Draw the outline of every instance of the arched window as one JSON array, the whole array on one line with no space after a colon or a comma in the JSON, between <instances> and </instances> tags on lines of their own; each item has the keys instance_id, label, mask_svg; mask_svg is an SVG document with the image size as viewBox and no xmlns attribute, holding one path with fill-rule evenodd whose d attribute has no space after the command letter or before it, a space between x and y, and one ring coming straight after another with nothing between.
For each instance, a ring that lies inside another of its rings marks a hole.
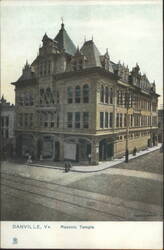
<instances>
[{"instance_id":1,"label":"arched window","mask_svg":"<svg viewBox=\"0 0 164 250\"><path fill-rule=\"evenodd\" d=\"M80 86L76 86L75 91L75 101L76 103L80 103L81 91Z\"/></svg>"},{"instance_id":2,"label":"arched window","mask_svg":"<svg viewBox=\"0 0 164 250\"><path fill-rule=\"evenodd\" d=\"M108 103L108 87L105 87L105 103Z\"/></svg>"},{"instance_id":3,"label":"arched window","mask_svg":"<svg viewBox=\"0 0 164 250\"><path fill-rule=\"evenodd\" d=\"M84 103L88 103L89 101L89 87L86 83L83 87L83 101Z\"/></svg>"},{"instance_id":4,"label":"arched window","mask_svg":"<svg viewBox=\"0 0 164 250\"><path fill-rule=\"evenodd\" d=\"M105 87L101 86L100 95L100 102L103 102L104 104L104 88Z\"/></svg>"},{"instance_id":5,"label":"arched window","mask_svg":"<svg viewBox=\"0 0 164 250\"><path fill-rule=\"evenodd\" d=\"M67 90L67 101L68 103L72 103L73 101L73 91L72 87L68 87Z\"/></svg>"}]
</instances>

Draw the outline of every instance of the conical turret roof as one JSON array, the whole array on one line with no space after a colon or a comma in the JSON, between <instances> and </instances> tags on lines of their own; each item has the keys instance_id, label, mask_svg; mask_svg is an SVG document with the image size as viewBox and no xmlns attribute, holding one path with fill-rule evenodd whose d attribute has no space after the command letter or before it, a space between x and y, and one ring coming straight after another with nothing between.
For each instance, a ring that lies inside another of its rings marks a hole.
<instances>
[{"instance_id":1,"label":"conical turret roof","mask_svg":"<svg viewBox=\"0 0 164 250\"><path fill-rule=\"evenodd\" d=\"M87 58L88 60L88 64L91 66L99 66L100 68L101 64L100 57L101 56L99 51L95 44L94 44L93 40L88 40L90 41L86 41L80 50L80 52L84 54Z\"/></svg>"},{"instance_id":2,"label":"conical turret roof","mask_svg":"<svg viewBox=\"0 0 164 250\"><path fill-rule=\"evenodd\" d=\"M64 27L64 26L63 22L61 25L61 29L60 29L58 34L57 35L54 40L58 42L58 45L59 49L64 50L66 54L67 53L71 55L74 55L76 51L76 47L68 35Z\"/></svg>"}]
</instances>

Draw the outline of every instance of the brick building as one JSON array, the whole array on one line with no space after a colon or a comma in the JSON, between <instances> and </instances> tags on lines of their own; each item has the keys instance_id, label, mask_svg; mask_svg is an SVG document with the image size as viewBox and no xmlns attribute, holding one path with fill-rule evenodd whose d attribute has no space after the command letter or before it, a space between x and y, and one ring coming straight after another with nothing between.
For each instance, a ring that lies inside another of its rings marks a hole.
<instances>
[{"instance_id":1,"label":"brick building","mask_svg":"<svg viewBox=\"0 0 164 250\"><path fill-rule=\"evenodd\" d=\"M132 151L136 146L138 150L157 143L157 114L158 94L156 94L155 83L150 83L146 75L142 75L138 64L131 70L120 63L115 63L111 61L108 51L101 55L93 40L85 41L81 48L75 46L66 31L63 22L61 28L55 38L51 39L45 34L42 40L43 43L35 60L30 65L26 62L21 76L17 81L12 83L15 87L16 99L16 121L17 155L21 157L28 151L32 154L35 159L39 159L41 154L44 159L55 161L71 160L81 162L88 162L88 156L91 155L91 163L96 165L100 161L112 159L125 154L125 140L128 138L128 143L129 151Z\"/></svg>"},{"instance_id":2,"label":"brick building","mask_svg":"<svg viewBox=\"0 0 164 250\"><path fill-rule=\"evenodd\" d=\"M2 97L0 100L0 122L0 130L1 134L0 139L1 137L0 143L1 155L3 159L8 157L12 157L14 153L15 139L15 106L6 101L6 100L2 95Z\"/></svg>"}]
</instances>

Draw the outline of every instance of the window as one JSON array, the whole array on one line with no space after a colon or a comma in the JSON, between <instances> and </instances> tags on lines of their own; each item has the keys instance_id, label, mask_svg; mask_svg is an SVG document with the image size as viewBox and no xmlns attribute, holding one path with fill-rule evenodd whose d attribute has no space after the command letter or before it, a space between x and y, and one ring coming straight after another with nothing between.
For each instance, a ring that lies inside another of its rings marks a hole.
<instances>
[{"instance_id":1,"label":"window","mask_svg":"<svg viewBox=\"0 0 164 250\"><path fill-rule=\"evenodd\" d=\"M25 114L24 118L25 116L24 120L25 118L24 123L25 127L29 126L28 125L28 114Z\"/></svg>"},{"instance_id":2,"label":"window","mask_svg":"<svg viewBox=\"0 0 164 250\"><path fill-rule=\"evenodd\" d=\"M104 113L102 112L100 112L100 128L104 128Z\"/></svg>"},{"instance_id":3,"label":"window","mask_svg":"<svg viewBox=\"0 0 164 250\"><path fill-rule=\"evenodd\" d=\"M48 61L48 74L52 73L51 72L51 61Z\"/></svg>"},{"instance_id":4,"label":"window","mask_svg":"<svg viewBox=\"0 0 164 250\"><path fill-rule=\"evenodd\" d=\"M23 126L23 114L18 114L18 126L21 127Z\"/></svg>"},{"instance_id":5,"label":"window","mask_svg":"<svg viewBox=\"0 0 164 250\"><path fill-rule=\"evenodd\" d=\"M124 114L124 127L128 126L127 125L127 114Z\"/></svg>"},{"instance_id":6,"label":"window","mask_svg":"<svg viewBox=\"0 0 164 250\"><path fill-rule=\"evenodd\" d=\"M5 137L8 138L9 134L9 132L7 128L5 132Z\"/></svg>"},{"instance_id":7,"label":"window","mask_svg":"<svg viewBox=\"0 0 164 250\"><path fill-rule=\"evenodd\" d=\"M24 93L24 105L27 106L29 105L29 93Z\"/></svg>"},{"instance_id":8,"label":"window","mask_svg":"<svg viewBox=\"0 0 164 250\"><path fill-rule=\"evenodd\" d=\"M113 104L113 89L111 87L110 92L110 104Z\"/></svg>"},{"instance_id":9,"label":"window","mask_svg":"<svg viewBox=\"0 0 164 250\"><path fill-rule=\"evenodd\" d=\"M60 95L58 89L57 92L57 103L60 103Z\"/></svg>"},{"instance_id":10,"label":"window","mask_svg":"<svg viewBox=\"0 0 164 250\"><path fill-rule=\"evenodd\" d=\"M44 122L44 127L48 127L48 122Z\"/></svg>"},{"instance_id":11,"label":"window","mask_svg":"<svg viewBox=\"0 0 164 250\"><path fill-rule=\"evenodd\" d=\"M72 103L73 101L73 91L72 87L68 87L67 90L67 101L68 103Z\"/></svg>"},{"instance_id":12,"label":"window","mask_svg":"<svg viewBox=\"0 0 164 250\"><path fill-rule=\"evenodd\" d=\"M47 67L46 62L42 65L44 65L44 74L45 76L47 72L46 71L46 65Z\"/></svg>"},{"instance_id":13,"label":"window","mask_svg":"<svg viewBox=\"0 0 164 250\"><path fill-rule=\"evenodd\" d=\"M33 125L33 114L29 114L29 126L32 127Z\"/></svg>"},{"instance_id":14,"label":"window","mask_svg":"<svg viewBox=\"0 0 164 250\"><path fill-rule=\"evenodd\" d=\"M29 105L32 106L33 104L33 98L32 94L29 94Z\"/></svg>"},{"instance_id":15,"label":"window","mask_svg":"<svg viewBox=\"0 0 164 250\"><path fill-rule=\"evenodd\" d=\"M59 128L59 124L60 120L59 113L57 115L57 128Z\"/></svg>"},{"instance_id":16,"label":"window","mask_svg":"<svg viewBox=\"0 0 164 250\"><path fill-rule=\"evenodd\" d=\"M121 90L120 95L120 105L123 105L123 92Z\"/></svg>"},{"instance_id":17,"label":"window","mask_svg":"<svg viewBox=\"0 0 164 250\"><path fill-rule=\"evenodd\" d=\"M108 128L108 112L105 112L105 128Z\"/></svg>"},{"instance_id":18,"label":"window","mask_svg":"<svg viewBox=\"0 0 164 250\"><path fill-rule=\"evenodd\" d=\"M119 127L119 113L117 113L116 120L116 127Z\"/></svg>"},{"instance_id":19,"label":"window","mask_svg":"<svg viewBox=\"0 0 164 250\"><path fill-rule=\"evenodd\" d=\"M81 91L80 86L76 86L75 91L75 101L76 103L80 103Z\"/></svg>"},{"instance_id":20,"label":"window","mask_svg":"<svg viewBox=\"0 0 164 250\"><path fill-rule=\"evenodd\" d=\"M89 101L89 86L87 84L83 86L83 101L84 103L88 103Z\"/></svg>"},{"instance_id":21,"label":"window","mask_svg":"<svg viewBox=\"0 0 164 250\"><path fill-rule=\"evenodd\" d=\"M48 121L47 123L48 119L48 113L46 112L42 113L45 115L43 115L44 117L43 121L44 123L44 127L48 127Z\"/></svg>"},{"instance_id":22,"label":"window","mask_svg":"<svg viewBox=\"0 0 164 250\"><path fill-rule=\"evenodd\" d=\"M100 102L104 103L104 88L105 87L101 86L100 95Z\"/></svg>"},{"instance_id":23,"label":"window","mask_svg":"<svg viewBox=\"0 0 164 250\"><path fill-rule=\"evenodd\" d=\"M152 117L148 116L148 126L151 126L151 118Z\"/></svg>"},{"instance_id":24,"label":"window","mask_svg":"<svg viewBox=\"0 0 164 250\"><path fill-rule=\"evenodd\" d=\"M113 125L113 113L112 112L108 113L110 114L110 116L109 120L110 118L109 123L109 125L112 129Z\"/></svg>"},{"instance_id":25,"label":"window","mask_svg":"<svg viewBox=\"0 0 164 250\"><path fill-rule=\"evenodd\" d=\"M1 126L4 127L4 117L1 117Z\"/></svg>"},{"instance_id":26,"label":"window","mask_svg":"<svg viewBox=\"0 0 164 250\"><path fill-rule=\"evenodd\" d=\"M105 103L108 103L108 87L105 87Z\"/></svg>"},{"instance_id":27,"label":"window","mask_svg":"<svg viewBox=\"0 0 164 250\"><path fill-rule=\"evenodd\" d=\"M121 92L117 91L117 105L121 104L120 103L120 93Z\"/></svg>"},{"instance_id":28,"label":"window","mask_svg":"<svg viewBox=\"0 0 164 250\"><path fill-rule=\"evenodd\" d=\"M77 63L74 61L72 64L72 70L75 71L77 70Z\"/></svg>"},{"instance_id":29,"label":"window","mask_svg":"<svg viewBox=\"0 0 164 250\"><path fill-rule=\"evenodd\" d=\"M67 126L68 128L72 128L73 114L72 112L68 112L67 115Z\"/></svg>"},{"instance_id":30,"label":"window","mask_svg":"<svg viewBox=\"0 0 164 250\"><path fill-rule=\"evenodd\" d=\"M10 126L9 125L9 118L10 117L6 116L6 127Z\"/></svg>"},{"instance_id":31,"label":"window","mask_svg":"<svg viewBox=\"0 0 164 250\"><path fill-rule=\"evenodd\" d=\"M44 89L40 89L40 104L43 104L44 100Z\"/></svg>"},{"instance_id":32,"label":"window","mask_svg":"<svg viewBox=\"0 0 164 250\"><path fill-rule=\"evenodd\" d=\"M122 119L123 115L121 113L120 115L120 127L122 127Z\"/></svg>"},{"instance_id":33,"label":"window","mask_svg":"<svg viewBox=\"0 0 164 250\"><path fill-rule=\"evenodd\" d=\"M40 70L40 74L42 77L43 71L43 64L41 63L39 68Z\"/></svg>"},{"instance_id":34,"label":"window","mask_svg":"<svg viewBox=\"0 0 164 250\"><path fill-rule=\"evenodd\" d=\"M50 88L47 88L46 91L46 100L47 104L54 104L54 100L53 93Z\"/></svg>"},{"instance_id":35,"label":"window","mask_svg":"<svg viewBox=\"0 0 164 250\"><path fill-rule=\"evenodd\" d=\"M53 122L51 122L51 128L55 126L55 123Z\"/></svg>"},{"instance_id":36,"label":"window","mask_svg":"<svg viewBox=\"0 0 164 250\"><path fill-rule=\"evenodd\" d=\"M79 70L82 70L83 68L83 64L82 60L79 60Z\"/></svg>"},{"instance_id":37,"label":"window","mask_svg":"<svg viewBox=\"0 0 164 250\"><path fill-rule=\"evenodd\" d=\"M89 128L89 113L87 112L83 112L83 128Z\"/></svg>"},{"instance_id":38,"label":"window","mask_svg":"<svg viewBox=\"0 0 164 250\"><path fill-rule=\"evenodd\" d=\"M131 115L131 121L130 126L133 127L133 115Z\"/></svg>"},{"instance_id":39,"label":"window","mask_svg":"<svg viewBox=\"0 0 164 250\"><path fill-rule=\"evenodd\" d=\"M80 112L75 112L75 128L80 128Z\"/></svg>"}]
</instances>

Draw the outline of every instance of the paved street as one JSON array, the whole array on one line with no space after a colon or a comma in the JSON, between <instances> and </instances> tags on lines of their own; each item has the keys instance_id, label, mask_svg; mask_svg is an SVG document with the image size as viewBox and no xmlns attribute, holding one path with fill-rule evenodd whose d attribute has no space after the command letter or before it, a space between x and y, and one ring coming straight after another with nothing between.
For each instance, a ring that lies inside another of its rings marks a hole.
<instances>
[{"instance_id":1,"label":"paved street","mask_svg":"<svg viewBox=\"0 0 164 250\"><path fill-rule=\"evenodd\" d=\"M38 220L71 221L121 221L162 220L162 155L158 150L132 160L127 164L123 163L98 172L86 173L72 172L66 173L61 169L44 168L9 162L4 162L1 168L1 175L2 193L1 197L3 206L1 212L2 220Z\"/></svg>"}]
</instances>

